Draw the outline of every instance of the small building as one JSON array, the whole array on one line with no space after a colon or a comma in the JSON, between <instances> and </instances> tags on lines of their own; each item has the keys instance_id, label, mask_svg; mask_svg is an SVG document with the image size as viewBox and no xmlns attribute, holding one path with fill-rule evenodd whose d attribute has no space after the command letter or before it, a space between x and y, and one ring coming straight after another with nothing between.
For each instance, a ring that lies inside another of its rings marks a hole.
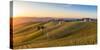
<instances>
[{"instance_id":1,"label":"small building","mask_svg":"<svg viewBox=\"0 0 100 50\"><path fill-rule=\"evenodd\" d=\"M88 18L83 18L82 21L87 22L93 22L98 21L96 19Z\"/></svg>"},{"instance_id":2,"label":"small building","mask_svg":"<svg viewBox=\"0 0 100 50\"><path fill-rule=\"evenodd\" d=\"M62 19L52 19L54 20L50 20L52 21L56 24L61 24L65 21Z\"/></svg>"}]
</instances>

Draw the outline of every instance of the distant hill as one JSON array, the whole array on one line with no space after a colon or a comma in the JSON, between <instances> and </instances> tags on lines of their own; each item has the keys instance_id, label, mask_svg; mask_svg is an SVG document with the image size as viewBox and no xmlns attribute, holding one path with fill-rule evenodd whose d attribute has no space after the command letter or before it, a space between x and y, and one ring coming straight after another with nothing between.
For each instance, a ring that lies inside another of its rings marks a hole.
<instances>
[{"instance_id":1,"label":"distant hill","mask_svg":"<svg viewBox=\"0 0 100 50\"><path fill-rule=\"evenodd\" d=\"M58 18L46 17L42 18L44 17L39 18L41 17L16 17L18 18L13 18L13 23L14 27L16 25L27 23L32 22L42 22L55 21L78 21L76 20L80 21L85 18ZM96 20L98 19L94 19L90 18L88 19Z\"/></svg>"},{"instance_id":2,"label":"distant hill","mask_svg":"<svg viewBox=\"0 0 100 50\"><path fill-rule=\"evenodd\" d=\"M54 18L51 18L47 17L43 18L31 17L19 17L17 18L13 18L13 24L16 25L17 25L30 22L43 22L48 21Z\"/></svg>"}]
</instances>

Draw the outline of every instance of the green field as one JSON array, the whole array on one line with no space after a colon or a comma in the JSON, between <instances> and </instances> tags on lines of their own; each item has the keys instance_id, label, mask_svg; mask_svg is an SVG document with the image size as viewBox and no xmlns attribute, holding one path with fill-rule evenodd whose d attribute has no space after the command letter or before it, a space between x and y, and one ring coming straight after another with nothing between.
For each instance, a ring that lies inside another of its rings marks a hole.
<instances>
[{"instance_id":1,"label":"green field","mask_svg":"<svg viewBox=\"0 0 100 50\"><path fill-rule=\"evenodd\" d=\"M51 21L52 22L35 22L25 23L18 25L12 29L14 30L13 33L13 48L17 49L18 47L18 49L25 48L34 48L49 47L64 46L79 45L95 44L97 43L97 38L96 40L97 36L97 23L95 22L64 22L61 24L56 23ZM43 26L46 28L38 30L37 27L38 26Z\"/></svg>"}]
</instances>

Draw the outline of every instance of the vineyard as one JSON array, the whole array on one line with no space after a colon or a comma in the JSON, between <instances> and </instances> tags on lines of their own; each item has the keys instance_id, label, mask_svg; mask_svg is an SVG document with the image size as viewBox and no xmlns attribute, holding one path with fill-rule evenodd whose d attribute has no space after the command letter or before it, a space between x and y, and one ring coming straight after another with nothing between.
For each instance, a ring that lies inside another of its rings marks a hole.
<instances>
[{"instance_id":1,"label":"vineyard","mask_svg":"<svg viewBox=\"0 0 100 50\"><path fill-rule=\"evenodd\" d=\"M97 34L96 36L97 30L97 23L95 22L64 22L60 24L58 23L52 22L54 21L51 21L47 22L30 22L22 23L13 27L13 48L17 48L15 49L20 48L18 49L25 48L34 48L49 47L64 46L79 45L95 44L96 44L97 40L96 39ZM45 27L43 29L39 29L36 27L41 26Z\"/></svg>"}]
</instances>

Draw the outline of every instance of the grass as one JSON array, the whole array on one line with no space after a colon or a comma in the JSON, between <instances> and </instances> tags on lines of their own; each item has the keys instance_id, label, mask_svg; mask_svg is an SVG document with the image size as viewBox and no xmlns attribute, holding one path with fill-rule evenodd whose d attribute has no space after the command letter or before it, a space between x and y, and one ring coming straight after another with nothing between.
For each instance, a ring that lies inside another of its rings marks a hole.
<instances>
[{"instance_id":1,"label":"grass","mask_svg":"<svg viewBox=\"0 0 100 50\"><path fill-rule=\"evenodd\" d=\"M97 24L94 22L63 22L62 24L58 24L56 23L55 25L55 22L48 22L44 23L45 22L41 23L28 23L30 24L25 23L28 25L23 24L19 27L18 25L18 29L12 28L15 29L14 32L13 40L13 44L14 48L33 48L46 47L50 47L63 46L78 45L83 45L92 44L96 44L97 42L96 37L97 33L96 35L97 31ZM36 27L37 26L40 25L41 27L41 25L46 27L45 29L41 30L37 30Z\"/></svg>"}]
</instances>

